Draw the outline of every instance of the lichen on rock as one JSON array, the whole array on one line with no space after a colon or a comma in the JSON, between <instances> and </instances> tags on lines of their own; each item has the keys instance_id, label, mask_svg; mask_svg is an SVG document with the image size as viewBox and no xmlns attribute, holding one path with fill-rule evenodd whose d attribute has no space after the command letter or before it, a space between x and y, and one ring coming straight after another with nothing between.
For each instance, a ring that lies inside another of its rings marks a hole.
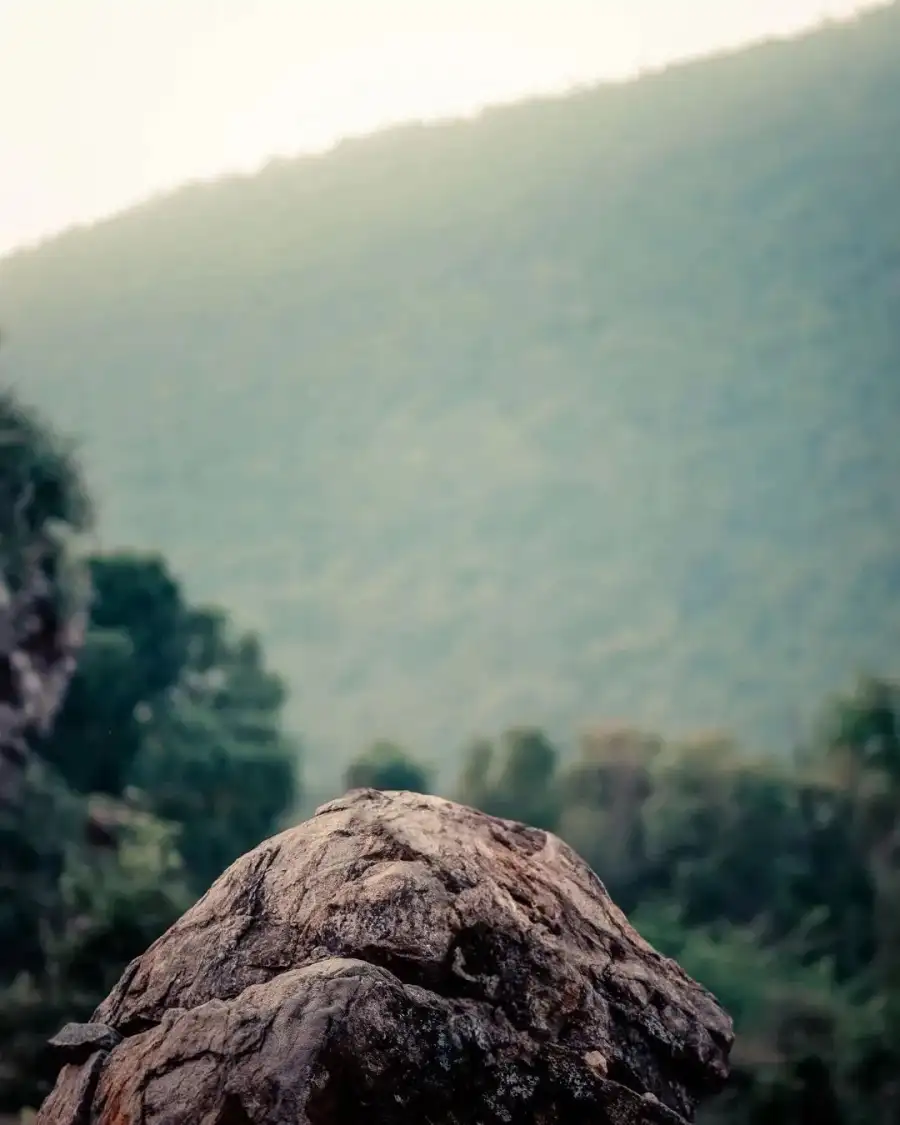
<instances>
[{"instance_id":1,"label":"lichen on rock","mask_svg":"<svg viewBox=\"0 0 900 1125\"><path fill-rule=\"evenodd\" d=\"M96 1034L106 1048L65 1066L38 1117L38 1125L205 1122L221 1125L370 1125L510 1123L517 1125L673 1125L692 1120L696 1104L725 1083L732 1038L732 1023L711 995L639 937L586 864L556 836L433 797L361 789L324 806L308 821L267 841L232 865L195 906L128 968L93 1020L121 1036Z\"/></svg>"}]
</instances>

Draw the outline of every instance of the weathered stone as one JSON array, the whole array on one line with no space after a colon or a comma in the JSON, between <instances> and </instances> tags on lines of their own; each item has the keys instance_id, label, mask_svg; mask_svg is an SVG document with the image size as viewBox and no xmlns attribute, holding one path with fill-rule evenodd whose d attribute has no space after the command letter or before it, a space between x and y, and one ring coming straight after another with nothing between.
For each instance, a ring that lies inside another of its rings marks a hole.
<instances>
[{"instance_id":1,"label":"weathered stone","mask_svg":"<svg viewBox=\"0 0 900 1125\"><path fill-rule=\"evenodd\" d=\"M92 1102L105 1057L105 1053L97 1050L85 1063L65 1065L60 1073L55 1087L41 1109L44 1120L51 1121L56 1125L90 1125Z\"/></svg>"},{"instance_id":2,"label":"weathered stone","mask_svg":"<svg viewBox=\"0 0 900 1125\"><path fill-rule=\"evenodd\" d=\"M29 736L48 732L65 695L84 637L87 619L84 609L76 609L67 617L60 616L57 594L43 567L52 549L38 539L23 567L24 576L12 590L0 566L0 804L15 804L19 798L19 789L28 759L27 740Z\"/></svg>"},{"instance_id":3,"label":"weathered stone","mask_svg":"<svg viewBox=\"0 0 900 1125\"><path fill-rule=\"evenodd\" d=\"M18 401L18 396L0 387L0 810L20 807L33 737L48 733L65 696L85 634L88 611L87 576L77 552L77 537L91 525L91 511L79 470L66 443Z\"/></svg>"},{"instance_id":4,"label":"weathered stone","mask_svg":"<svg viewBox=\"0 0 900 1125\"><path fill-rule=\"evenodd\" d=\"M725 1082L732 1027L713 997L638 937L587 866L557 837L431 797L362 790L323 807L311 820L266 842L236 862L189 912L128 969L94 1017L125 1037L103 1060L91 1098L89 1120L96 1125L160 1125L205 1121L212 1125L425 1125L512 1123L519 1125L676 1125L692 1118L696 1103ZM68 1066L38 1117L39 1125L73 1122L74 1075Z\"/></svg>"},{"instance_id":5,"label":"weathered stone","mask_svg":"<svg viewBox=\"0 0 900 1125\"><path fill-rule=\"evenodd\" d=\"M67 1024L49 1041L49 1045L60 1059L67 1063L79 1064L87 1060L95 1051L110 1051L121 1042L122 1037L115 1029L97 1022Z\"/></svg>"}]
</instances>

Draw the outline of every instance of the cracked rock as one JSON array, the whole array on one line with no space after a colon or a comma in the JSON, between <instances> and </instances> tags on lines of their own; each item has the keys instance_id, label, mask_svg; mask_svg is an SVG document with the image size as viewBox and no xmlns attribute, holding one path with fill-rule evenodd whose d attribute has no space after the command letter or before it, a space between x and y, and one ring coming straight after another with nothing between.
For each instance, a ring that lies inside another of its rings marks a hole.
<instances>
[{"instance_id":1,"label":"cracked rock","mask_svg":"<svg viewBox=\"0 0 900 1125\"><path fill-rule=\"evenodd\" d=\"M69 617L60 616L52 586L43 569L52 553L49 546L39 544L25 571L25 575L13 590L4 572L5 560L0 542L0 806L15 805L19 800L23 775L29 759L28 740L32 734L48 732L63 700L86 632L86 615L83 609L74 610Z\"/></svg>"},{"instance_id":2,"label":"cracked rock","mask_svg":"<svg viewBox=\"0 0 900 1125\"><path fill-rule=\"evenodd\" d=\"M38 1125L89 1119L94 1125L174 1125L208 1121L212 1125L500 1125L676 1125L692 1120L697 1103L723 1086L733 1037L731 1023L713 997L639 937L586 864L552 834L488 816L433 796L358 790L321 808L311 820L266 842L233 864L194 907L128 969L93 1018L124 1038L88 1078L69 1064L38 1115Z\"/></svg>"}]
</instances>

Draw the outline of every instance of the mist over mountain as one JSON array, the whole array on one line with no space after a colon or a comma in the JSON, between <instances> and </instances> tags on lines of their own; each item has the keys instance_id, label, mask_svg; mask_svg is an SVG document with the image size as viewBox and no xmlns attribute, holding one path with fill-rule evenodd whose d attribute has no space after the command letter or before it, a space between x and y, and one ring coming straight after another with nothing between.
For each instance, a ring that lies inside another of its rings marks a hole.
<instances>
[{"instance_id":1,"label":"mist over mountain","mask_svg":"<svg viewBox=\"0 0 900 1125\"><path fill-rule=\"evenodd\" d=\"M0 262L4 375L61 427L78 435L100 509L103 544L160 548L181 572L193 596L214 599L263 632L274 665L287 674L313 780L330 775L368 740L391 735L437 761L474 734L529 721L565 736L594 719L620 718L669 732L724 725L753 744L783 745L821 696L859 669L896 667L900 626L900 6L852 22L614 86L488 112L476 121L397 130L345 144L327 156L274 162L257 176L197 185Z\"/></svg>"}]
</instances>

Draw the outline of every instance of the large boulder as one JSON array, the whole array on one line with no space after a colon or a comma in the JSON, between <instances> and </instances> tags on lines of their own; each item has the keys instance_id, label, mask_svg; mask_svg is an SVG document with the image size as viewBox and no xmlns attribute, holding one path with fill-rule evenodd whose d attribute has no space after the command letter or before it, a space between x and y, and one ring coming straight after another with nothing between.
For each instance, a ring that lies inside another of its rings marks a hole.
<instances>
[{"instance_id":1,"label":"large boulder","mask_svg":"<svg viewBox=\"0 0 900 1125\"><path fill-rule=\"evenodd\" d=\"M313 819L262 844L232 865L201 900L128 969L87 1027L69 1029L56 1040L63 1064L57 1083L38 1116L38 1125L188 1125L448 1125L508 1123L515 1125L674 1125L692 1119L697 1102L723 1086L732 1039L732 1024L711 995L639 937L586 864L556 836L429 796L358 790L319 809Z\"/></svg>"}]
</instances>

